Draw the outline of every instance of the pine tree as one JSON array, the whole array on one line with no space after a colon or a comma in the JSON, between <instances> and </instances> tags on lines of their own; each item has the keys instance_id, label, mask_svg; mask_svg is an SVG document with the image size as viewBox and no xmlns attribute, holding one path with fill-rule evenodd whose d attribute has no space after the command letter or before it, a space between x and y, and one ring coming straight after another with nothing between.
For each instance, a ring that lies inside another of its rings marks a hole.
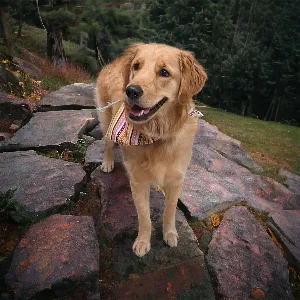
<instances>
[{"instance_id":1,"label":"pine tree","mask_svg":"<svg viewBox=\"0 0 300 300\"><path fill-rule=\"evenodd\" d=\"M269 0L222 0L218 1L208 0L176 0L171 2L166 0L151 1L147 11L147 28L142 31L148 35L146 39L157 42L163 42L193 51L197 58L207 69L209 79L204 90L204 100L209 104L247 116L254 114L267 120L277 121L283 118L290 119L294 118L300 123L299 53L300 49L300 0L291 1Z\"/></svg>"}]
</instances>

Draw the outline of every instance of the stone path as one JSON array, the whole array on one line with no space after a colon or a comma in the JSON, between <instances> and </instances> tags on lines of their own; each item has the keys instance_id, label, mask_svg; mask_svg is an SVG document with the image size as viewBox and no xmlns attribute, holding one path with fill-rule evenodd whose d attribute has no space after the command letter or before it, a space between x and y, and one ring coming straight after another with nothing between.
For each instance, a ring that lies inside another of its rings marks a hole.
<instances>
[{"instance_id":1,"label":"stone path","mask_svg":"<svg viewBox=\"0 0 300 300\"><path fill-rule=\"evenodd\" d=\"M69 294L72 289L80 287L84 290L88 291L93 289L97 291L99 271L99 249L92 217L57 215L53 215L38 223L31 226L15 250L14 256L9 271L6 276L7 283L14 291L15 299L31 299L31 297L43 299L50 299L64 296Z\"/></svg>"},{"instance_id":2,"label":"stone path","mask_svg":"<svg viewBox=\"0 0 300 300\"><path fill-rule=\"evenodd\" d=\"M249 299L255 290L258 288L263 291L264 299L291 299L292 297L288 282L287 262L283 257L278 247L274 244L270 243L270 239L264 228L260 225L246 207L231 207L225 214L221 224L218 229L214 232L213 237L210 243L207 258L208 265L211 270L217 284L217 293L227 299Z\"/></svg>"},{"instance_id":3,"label":"stone path","mask_svg":"<svg viewBox=\"0 0 300 300\"><path fill-rule=\"evenodd\" d=\"M299 177L286 173L287 187L267 178L252 174L251 170L261 170L237 141L219 132L217 128L202 120L195 141L192 160L187 173L176 217L177 228L180 237L178 247L170 248L164 244L162 236L162 213L164 206L163 194L151 189L152 245L151 251L143 258L135 257L131 248L137 233L137 216L133 203L128 179L122 163L120 148L116 148L116 159L115 170L108 174L101 173L98 167L102 161L104 144L93 109L93 85L74 84L49 94L43 98L33 116L26 114L27 121L19 124L25 125L14 134L6 135L0 145L0 190L2 194L14 189L13 199L14 207L10 213L16 222L28 222L23 236L11 257L0 258L0 269L5 272L0 277L5 279L5 291L0 290L0 299L101 299L237 299L296 299L300 295L295 292L293 297L289 281L288 264L300 269L300 210ZM88 138L91 143L85 154L84 165L42 155L45 147L55 149L61 145L75 145L82 138ZM284 255L267 232L275 234L284 247ZM10 112L11 101L3 95L1 102ZM16 121L25 119L23 114L15 115ZM210 217L216 218L220 224L215 224Z\"/></svg>"},{"instance_id":4,"label":"stone path","mask_svg":"<svg viewBox=\"0 0 300 300\"><path fill-rule=\"evenodd\" d=\"M92 84L76 83L71 85L65 86L56 91L50 93L44 96L41 100L39 104L39 108L45 110L49 109L53 110L64 109L72 109L76 108L80 109L93 108L94 106L93 96L94 94L94 85Z\"/></svg>"},{"instance_id":5,"label":"stone path","mask_svg":"<svg viewBox=\"0 0 300 300\"><path fill-rule=\"evenodd\" d=\"M0 174L1 178L0 191L5 192L9 189L14 190L14 200L23 208L18 211L19 216L13 216L19 218L21 217L28 219L49 214L49 212L57 211L62 206L66 204L69 198L75 194L75 185L81 183L86 175L80 164L65 161L38 155L34 150L22 151L0 153Z\"/></svg>"},{"instance_id":6,"label":"stone path","mask_svg":"<svg viewBox=\"0 0 300 300\"><path fill-rule=\"evenodd\" d=\"M20 150L25 149L33 149L38 147L55 146L65 143L70 143L75 144L79 138L82 138L83 133L94 126L96 121L92 114L92 110L68 110L64 111L36 112L27 125L23 127L11 138L6 143L2 143L2 148L7 149L16 149Z\"/></svg>"}]
</instances>

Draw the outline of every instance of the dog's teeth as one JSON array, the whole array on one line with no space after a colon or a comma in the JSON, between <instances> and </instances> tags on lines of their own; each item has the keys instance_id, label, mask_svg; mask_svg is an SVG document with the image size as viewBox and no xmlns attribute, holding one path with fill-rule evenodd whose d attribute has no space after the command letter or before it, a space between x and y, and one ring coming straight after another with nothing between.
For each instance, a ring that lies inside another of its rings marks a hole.
<instances>
[{"instance_id":1,"label":"dog's teeth","mask_svg":"<svg viewBox=\"0 0 300 300\"><path fill-rule=\"evenodd\" d=\"M139 114L139 116L143 115L144 114L144 110L142 110Z\"/></svg>"},{"instance_id":2,"label":"dog's teeth","mask_svg":"<svg viewBox=\"0 0 300 300\"><path fill-rule=\"evenodd\" d=\"M144 114L148 114L151 108L148 108L144 110L143 111Z\"/></svg>"}]
</instances>

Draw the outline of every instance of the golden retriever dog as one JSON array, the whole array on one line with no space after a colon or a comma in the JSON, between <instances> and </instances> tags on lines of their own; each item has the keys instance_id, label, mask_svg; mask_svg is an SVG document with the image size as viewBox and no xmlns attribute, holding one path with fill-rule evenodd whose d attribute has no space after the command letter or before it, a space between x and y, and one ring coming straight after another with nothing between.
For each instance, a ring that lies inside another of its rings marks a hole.
<instances>
[{"instance_id":1,"label":"golden retriever dog","mask_svg":"<svg viewBox=\"0 0 300 300\"><path fill-rule=\"evenodd\" d=\"M139 231L132 249L136 255L142 257L150 250L151 226L149 197L151 184L161 186L165 195L165 207L163 217L163 239L171 247L177 246L178 236L175 225L175 216L177 204L186 171L191 158L193 140L198 126L198 119L194 115L194 105L192 97L201 91L207 78L205 71L191 53L169 46L161 44L135 44L126 50L122 56L100 71L96 86L95 95L96 106L100 108L105 106L109 103L121 100L120 102L99 113L100 122L103 133L116 130L115 135L119 141L106 135L104 158L101 167L102 172L111 172L114 167L114 142L120 142L125 166L129 176L132 194L138 215ZM118 117L124 121L120 126ZM124 131L120 133L118 126ZM125 132L129 128L130 133Z\"/></svg>"}]
</instances>

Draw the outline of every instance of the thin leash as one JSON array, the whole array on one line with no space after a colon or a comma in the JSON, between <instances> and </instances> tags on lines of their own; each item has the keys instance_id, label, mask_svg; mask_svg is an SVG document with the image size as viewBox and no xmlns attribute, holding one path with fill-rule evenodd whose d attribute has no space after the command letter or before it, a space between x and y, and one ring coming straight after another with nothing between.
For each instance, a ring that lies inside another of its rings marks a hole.
<instances>
[{"instance_id":1,"label":"thin leash","mask_svg":"<svg viewBox=\"0 0 300 300\"><path fill-rule=\"evenodd\" d=\"M106 106L102 107L100 107L96 108L97 111L102 112L106 110L108 108L114 105L115 104L119 103L121 100L119 100L112 102L108 102L108 104Z\"/></svg>"}]
</instances>

